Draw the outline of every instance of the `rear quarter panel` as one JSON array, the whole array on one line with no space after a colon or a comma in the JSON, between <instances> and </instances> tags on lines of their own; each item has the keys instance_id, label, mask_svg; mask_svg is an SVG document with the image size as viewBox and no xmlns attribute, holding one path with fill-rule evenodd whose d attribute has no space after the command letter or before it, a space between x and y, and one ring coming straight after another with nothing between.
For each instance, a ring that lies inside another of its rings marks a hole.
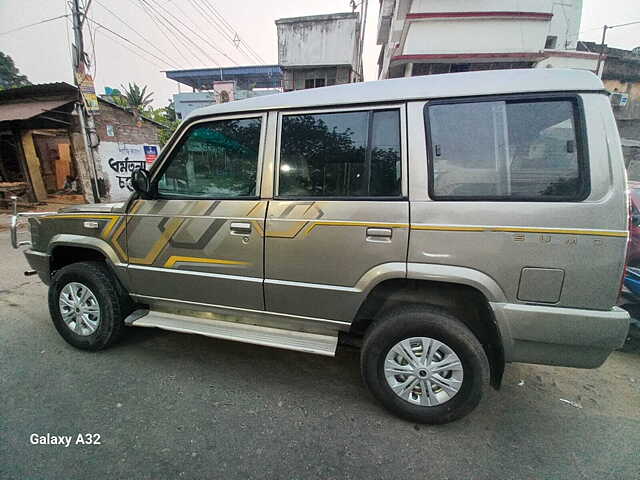
<instances>
[{"instance_id":1,"label":"rear quarter panel","mask_svg":"<svg viewBox=\"0 0 640 480\"><path fill-rule=\"evenodd\" d=\"M481 272L496 281L508 302L523 303L518 298L518 287L523 267L535 267L564 270L564 279L556 306L604 310L611 308L616 303L627 242L627 214L626 177L620 142L608 97L602 94L585 94L581 96L584 108L584 121L587 137L591 183L591 193L583 202L439 201L429 199L427 184L428 174L427 149L423 111L426 102L411 102L408 107L410 175L411 224L408 263L447 265L470 268Z\"/></svg>"}]
</instances>

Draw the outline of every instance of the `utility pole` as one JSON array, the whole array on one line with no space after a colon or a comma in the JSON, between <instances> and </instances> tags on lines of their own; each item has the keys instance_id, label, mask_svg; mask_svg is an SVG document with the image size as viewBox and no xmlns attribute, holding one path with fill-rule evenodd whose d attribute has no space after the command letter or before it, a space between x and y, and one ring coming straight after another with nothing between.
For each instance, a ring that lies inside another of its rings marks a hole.
<instances>
[{"instance_id":1,"label":"utility pole","mask_svg":"<svg viewBox=\"0 0 640 480\"><path fill-rule=\"evenodd\" d=\"M86 11L91 4L91 0L87 2L84 13L81 12L79 0L72 0L72 11L73 27L75 46L73 50L73 59L74 81L80 92L80 97L82 100L77 106L76 111L79 116L82 137L86 155L89 166L90 178L93 198L96 203L100 203L100 197L99 193L97 171L95 163L94 148L90 143L88 138L88 134L93 131L95 138L95 126L91 112L88 110L81 89L81 85L86 73L86 55L84 49L84 45L82 29L86 15Z\"/></svg>"},{"instance_id":2,"label":"utility pole","mask_svg":"<svg viewBox=\"0 0 640 480\"><path fill-rule=\"evenodd\" d=\"M610 28L606 25L604 25L603 30L602 40L600 46L600 50L598 58L597 66L595 74L601 77L600 69L604 55L605 43L607 31Z\"/></svg>"}]
</instances>

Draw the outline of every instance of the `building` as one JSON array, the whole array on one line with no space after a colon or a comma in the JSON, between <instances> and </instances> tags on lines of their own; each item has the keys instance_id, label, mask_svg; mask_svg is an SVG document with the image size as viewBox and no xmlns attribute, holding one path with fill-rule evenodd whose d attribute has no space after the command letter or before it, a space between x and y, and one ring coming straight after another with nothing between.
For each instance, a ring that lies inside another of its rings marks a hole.
<instances>
[{"instance_id":1,"label":"building","mask_svg":"<svg viewBox=\"0 0 640 480\"><path fill-rule=\"evenodd\" d=\"M611 94L612 105L622 142L630 180L640 181L640 47L630 50L614 48L604 45L603 53L604 63L601 74L605 87ZM599 54L602 46L593 42L579 42L578 49Z\"/></svg>"},{"instance_id":2,"label":"building","mask_svg":"<svg viewBox=\"0 0 640 480\"><path fill-rule=\"evenodd\" d=\"M362 81L362 66L361 55L362 47L360 13L354 12L280 19L276 20L278 40L278 61L283 71L283 90L288 91Z\"/></svg>"},{"instance_id":3,"label":"building","mask_svg":"<svg viewBox=\"0 0 640 480\"><path fill-rule=\"evenodd\" d=\"M598 54L576 50L582 9L582 0L460 0L381 0L376 42L381 46L378 63L380 79L465 71L519 68L573 68L596 70Z\"/></svg>"},{"instance_id":4,"label":"building","mask_svg":"<svg viewBox=\"0 0 640 480\"><path fill-rule=\"evenodd\" d=\"M166 71L166 77L191 88L192 92L181 92L173 96L177 118L183 119L194 109L218 103L277 93L281 92L282 80L282 68L278 65L260 65L256 66L249 66Z\"/></svg>"},{"instance_id":5,"label":"building","mask_svg":"<svg viewBox=\"0 0 640 480\"><path fill-rule=\"evenodd\" d=\"M96 132L100 141L98 146L99 162L99 167L106 186L106 192L110 201L119 201L126 200L133 190L129 181L131 173L134 169L143 167L149 169L157 157L160 151L158 134L164 126L147 117L136 115L127 109L99 97L99 113L94 116Z\"/></svg>"},{"instance_id":6,"label":"building","mask_svg":"<svg viewBox=\"0 0 640 480\"><path fill-rule=\"evenodd\" d=\"M15 184L15 193L21 194L23 201L38 202L84 203L94 201L92 182L103 200L121 200L127 198L131 190L128 180L132 168L149 164L158 153L158 133L162 125L144 117L137 116L123 108L99 98L99 112L94 116L97 136L93 141L98 142L98 156L95 160L87 158L83 136L76 108L80 101L78 88L66 83L51 83L4 90L0 92L0 184Z\"/></svg>"}]
</instances>

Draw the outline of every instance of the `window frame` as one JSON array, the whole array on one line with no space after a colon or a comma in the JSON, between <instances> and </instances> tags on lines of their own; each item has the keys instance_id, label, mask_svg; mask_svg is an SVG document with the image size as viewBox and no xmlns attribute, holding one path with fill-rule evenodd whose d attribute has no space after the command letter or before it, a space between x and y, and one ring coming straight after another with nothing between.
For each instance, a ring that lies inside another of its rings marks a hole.
<instances>
[{"instance_id":1,"label":"window frame","mask_svg":"<svg viewBox=\"0 0 640 480\"><path fill-rule=\"evenodd\" d=\"M408 201L408 163L407 118L406 103L387 103L365 104L349 107L308 108L282 111L278 112L273 179L273 199L281 201L355 201ZM389 196L315 196L311 195L297 196L281 196L279 190L279 180L282 131L282 124L285 116L326 114L333 113L367 112L377 110L399 110L400 142L400 163L401 187L399 195Z\"/></svg>"},{"instance_id":2,"label":"window frame","mask_svg":"<svg viewBox=\"0 0 640 480\"><path fill-rule=\"evenodd\" d=\"M464 97L432 100L427 102L423 108L423 117L426 141L427 167L427 185L429 199L436 201L481 201L504 202L567 203L581 203L591 195L590 160L583 101L580 95L576 93L549 92L551 93L527 94L503 94L474 97ZM437 195L434 190L434 171L433 146L429 112L431 106L467 103L495 102L504 101L508 103L530 103L556 101L567 101L571 103L573 111L573 117L580 189L577 195L571 198L563 197L516 197L494 196L471 196Z\"/></svg>"},{"instance_id":3,"label":"window frame","mask_svg":"<svg viewBox=\"0 0 640 480\"><path fill-rule=\"evenodd\" d=\"M183 128L178 137L171 144L160 166L152 172L150 184L150 198L156 200L230 200L256 200L260 199L260 191L264 158L265 145L267 121L267 112L261 112L259 113L246 113L200 118L190 123ZM251 196L224 197L218 196L200 196L176 194L161 194L158 190L158 182L168 168L176 152L185 142L191 132L200 125L218 121L231 120L242 120L245 119L259 119L261 127L258 150L255 195Z\"/></svg>"}]
</instances>

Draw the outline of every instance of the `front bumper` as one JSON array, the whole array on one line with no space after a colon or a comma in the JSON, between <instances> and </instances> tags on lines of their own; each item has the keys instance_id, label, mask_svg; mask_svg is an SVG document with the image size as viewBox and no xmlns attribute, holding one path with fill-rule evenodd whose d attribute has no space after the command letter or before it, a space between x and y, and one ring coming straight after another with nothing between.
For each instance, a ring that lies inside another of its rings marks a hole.
<instances>
[{"instance_id":1,"label":"front bumper","mask_svg":"<svg viewBox=\"0 0 640 480\"><path fill-rule=\"evenodd\" d=\"M40 252L29 249L24 252L27 260L29 264L33 270L37 271L39 278L47 285L49 285L51 277L50 276L50 255L44 252Z\"/></svg>"},{"instance_id":2,"label":"front bumper","mask_svg":"<svg viewBox=\"0 0 640 480\"><path fill-rule=\"evenodd\" d=\"M596 368L603 364L611 352L624 344L628 334L630 319L628 312L616 307L608 311L600 311L543 306L502 303L492 303L491 305L502 334L506 361L584 368Z\"/></svg>"}]
</instances>

